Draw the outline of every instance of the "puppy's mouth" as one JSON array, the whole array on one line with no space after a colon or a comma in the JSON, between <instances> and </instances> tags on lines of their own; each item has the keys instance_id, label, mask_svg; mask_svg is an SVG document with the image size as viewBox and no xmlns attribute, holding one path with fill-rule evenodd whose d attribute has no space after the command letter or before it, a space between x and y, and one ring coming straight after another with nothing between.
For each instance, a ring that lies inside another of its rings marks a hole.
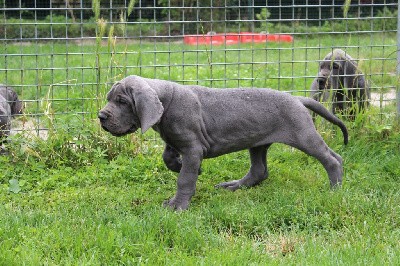
<instances>
[{"instance_id":1,"label":"puppy's mouth","mask_svg":"<svg viewBox=\"0 0 400 266\"><path fill-rule=\"evenodd\" d=\"M110 133L114 136L119 137L124 136L128 134L133 133L138 129L137 126L133 125L131 125L133 126L126 131L124 132L112 132L108 129L106 127L102 126L104 130Z\"/></svg>"}]
</instances>

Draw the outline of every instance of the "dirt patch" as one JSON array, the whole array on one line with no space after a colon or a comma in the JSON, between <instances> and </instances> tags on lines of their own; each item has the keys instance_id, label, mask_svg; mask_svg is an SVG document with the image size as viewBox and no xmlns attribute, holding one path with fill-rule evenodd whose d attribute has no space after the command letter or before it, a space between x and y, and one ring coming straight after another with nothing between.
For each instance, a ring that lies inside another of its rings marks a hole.
<instances>
[{"instance_id":1,"label":"dirt patch","mask_svg":"<svg viewBox=\"0 0 400 266\"><path fill-rule=\"evenodd\" d=\"M33 138L37 137L42 139L45 140L48 138L48 129L44 128L41 124L31 119L26 121L18 120L13 120L10 134L13 135L18 134L18 133L22 135L27 138Z\"/></svg>"},{"instance_id":2,"label":"dirt patch","mask_svg":"<svg viewBox=\"0 0 400 266\"><path fill-rule=\"evenodd\" d=\"M392 104L396 102L396 91L393 89L388 92L384 93L375 92L371 92L371 102L370 100L371 105L379 107L384 106L386 106Z\"/></svg>"}]
</instances>

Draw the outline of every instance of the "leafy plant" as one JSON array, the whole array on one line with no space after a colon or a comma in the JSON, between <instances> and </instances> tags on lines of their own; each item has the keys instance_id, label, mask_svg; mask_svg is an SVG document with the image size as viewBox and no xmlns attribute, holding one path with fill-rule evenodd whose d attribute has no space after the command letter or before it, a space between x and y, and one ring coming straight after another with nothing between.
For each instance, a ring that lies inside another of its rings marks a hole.
<instances>
[{"instance_id":1,"label":"leafy plant","mask_svg":"<svg viewBox=\"0 0 400 266\"><path fill-rule=\"evenodd\" d=\"M9 180L9 191L16 194L20 192L21 190L19 183L17 179L13 179Z\"/></svg>"},{"instance_id":2,"label":"leafy plant","mask_svg":"<svg viewBox=\"0 0 400 266\"><path fill-rule=\"evenodd\" d=\"M260 21L261 26L260 27L261 30L267 32L274 27L274 24L270 22L268 22L268 18L272 15L271 14L267 8L263 8L260 13L256 14L256 18Z\"/></svg>"}]
</instances>

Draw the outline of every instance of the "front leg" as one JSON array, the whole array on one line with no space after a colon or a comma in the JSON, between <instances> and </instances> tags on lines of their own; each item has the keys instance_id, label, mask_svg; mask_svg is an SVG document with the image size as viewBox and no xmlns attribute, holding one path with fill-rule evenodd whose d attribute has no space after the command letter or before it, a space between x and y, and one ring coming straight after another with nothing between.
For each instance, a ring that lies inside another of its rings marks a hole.
<instances>
[{"instance_id":1,"label":"front leg","mask_svg":"<svg viewBox=\"0 0 400 266\"><path fill-rule=\"evenodd\" d=\"M201 163L202 159L202 156L200 152L193 151L189 151L182 154L182 167L178 177L177 184L177 190L175 196L169 200L164 202L164 206L176 210L184 210L188 208L191 198L195 194L196 184Z\"/></svg>"},{"instance_id":2,"label":"front leg","mask_svg":"<svg viewBox=\"0 0 400 266\"><path fill-rule=\"evenodd\" d=\"M163 160L168 169L170 169L170 170L178 173L181 171L182 165L182 161L181 156L178 151L176 151L173 147L168 144L167 143L162 156L163 158ZM201 168L199 168L198 174L201 174Z\"/></svg>"}]
</instances>

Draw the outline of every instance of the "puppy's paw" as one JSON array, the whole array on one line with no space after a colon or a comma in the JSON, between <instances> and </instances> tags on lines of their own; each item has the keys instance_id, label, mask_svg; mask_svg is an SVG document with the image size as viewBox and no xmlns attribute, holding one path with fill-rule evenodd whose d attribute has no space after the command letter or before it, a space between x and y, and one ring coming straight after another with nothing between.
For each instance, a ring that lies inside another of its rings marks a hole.
<instances>
[{"instance_id":1,"label":"puppy's paw","mask_svg":"<svg viewBox=\"0 0 400 266\"><path fill-rule=\"evenodd\" d=\"M218 184L214 187L219 188L224 188L229 190L234 191L240 188L241 184L240 180L232 180L234 181L225 182Z\"/></svg>"},{"instance_id":2,"label":"puppy's paw","mask_svg":"<svg viewBox=\"0 0 400 266\"><path fill-rule=\"evenodd\" d=\"M172 210L181 211L188 209L190 201L188 200L182 199L178 199L175 197L174 197L169 200L164 201L163 206Z\"/></svg>"}]
</instances>

